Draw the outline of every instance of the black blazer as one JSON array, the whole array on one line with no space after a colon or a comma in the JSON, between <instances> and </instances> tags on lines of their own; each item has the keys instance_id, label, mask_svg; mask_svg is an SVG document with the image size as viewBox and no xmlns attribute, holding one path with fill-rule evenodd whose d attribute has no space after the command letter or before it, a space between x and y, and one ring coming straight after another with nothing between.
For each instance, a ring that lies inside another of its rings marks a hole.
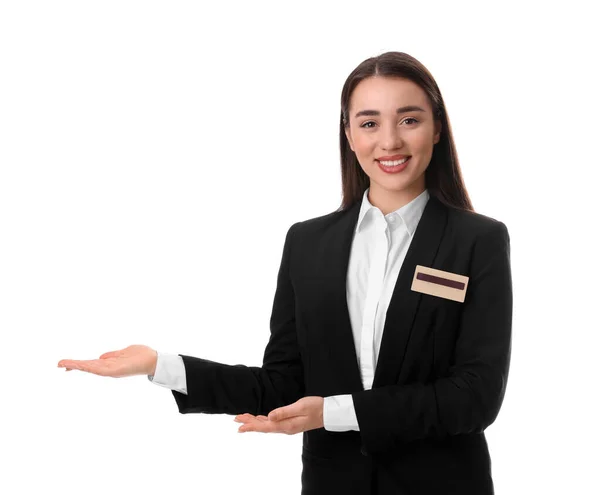
<instances>
[{"instance_id":1,"label":"black blazer","mask_svg":"<svg viewBox=\"0 0 600 495\"><path fill-rule=\"evenodd\" d=\"M483 215L448 207L431 194L415 232L399 274L388 309L372 389L363 390L346 300L346 277L353 234L362 201L345 210L293 224L287 232L270 321L270 335L261 367L223 364L182 354L187 378L187 395L172 391L180 413L241 414L267 415L273 409L290 404L305 396L352 394L360 431L330 432L322 428L303 433L302 470L302 495L359 494L435 494L486 495L494 492L485 430L497 417L506 389L511 349L512 295L509 234L504 223ZM411 290L411 285L417 264L469 277L464 303Z\"/></svg>"}]
</instances>

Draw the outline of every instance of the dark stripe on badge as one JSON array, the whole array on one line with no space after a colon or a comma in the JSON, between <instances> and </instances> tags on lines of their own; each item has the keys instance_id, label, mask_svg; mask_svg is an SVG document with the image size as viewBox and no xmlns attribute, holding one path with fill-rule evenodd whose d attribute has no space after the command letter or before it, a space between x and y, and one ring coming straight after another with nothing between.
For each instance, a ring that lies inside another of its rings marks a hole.
<instances>
[{"instance_id":1,"label":"dark stripe on badge","mask_svg":"<svg viewBox=\"0 0 600 495\"><path fill-rule=\"evenodd\" d=\"M457 289L464 290L465 286L465 283L436 276L419 272L418 272L416 276L417 279L432 283L449 287Z\"/></svg>"}]
</instances>

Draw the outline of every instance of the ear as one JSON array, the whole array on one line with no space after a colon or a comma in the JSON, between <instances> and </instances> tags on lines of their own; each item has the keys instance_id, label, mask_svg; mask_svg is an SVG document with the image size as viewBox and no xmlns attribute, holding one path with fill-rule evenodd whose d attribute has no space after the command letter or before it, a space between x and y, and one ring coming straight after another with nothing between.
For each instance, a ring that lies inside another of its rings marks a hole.
<instances>
[{"instance_id":1,"label":"ear","mask_svg":"<svg viewBox=\"0 0 600 495\"><path fill-rule=\"evenodd\" d=\"M355 151L354 148L353 143L350 132L349 131L349 127L346 127L345 129L345 133L349 143L350 147L353 152Z\"/></svg>"},{"instance_id":2,"label":"ear","mask_svg":"<svg viewBox=\"0 0 600 495\"><path fill-rule=\"evenodd\" d=\"M441 133L442 126L442 122L439 120L435 120L435 129L434 140L434 144L436 144L439 142Z\"/></svg>"}]
</instances>

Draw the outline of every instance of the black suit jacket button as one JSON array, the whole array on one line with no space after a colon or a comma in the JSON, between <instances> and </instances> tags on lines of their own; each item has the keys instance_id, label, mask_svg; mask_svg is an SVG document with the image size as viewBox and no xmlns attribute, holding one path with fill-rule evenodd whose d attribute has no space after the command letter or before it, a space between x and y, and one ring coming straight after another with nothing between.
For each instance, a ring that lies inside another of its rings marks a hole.
<instances>
[{"instance_id":1,"label":"black suit jacket button","mask_svg":"<svg viewBox=\"0 0 600 495\"><path fill-rule=\"evenodd\" d=\"M362 446L360 450L360 451L363 456L367 456L369 455L366 450L364 446Z\"/></svg>"}]
</instances>

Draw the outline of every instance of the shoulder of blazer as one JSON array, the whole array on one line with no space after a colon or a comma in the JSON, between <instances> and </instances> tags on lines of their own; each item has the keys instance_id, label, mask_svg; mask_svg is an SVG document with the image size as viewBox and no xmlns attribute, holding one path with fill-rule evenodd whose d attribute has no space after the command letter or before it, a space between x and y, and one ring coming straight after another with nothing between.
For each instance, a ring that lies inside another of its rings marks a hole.
<instances>
[{"instance_id":1,"label":"shoulder of blazer","mask_svg":"<svg viewBox=\"0 0 600 495\"><path fill-rule=\"evenodd\" d=\"M300 232L293 234L296 236L307 237L317 236L330 227L335 224L346 215L352 214L353 206L345 210L338 210L316 217L311 218L294 223L291 228L296 232ZM359 206L355 204L354 206Z\"/></svg>"},{"instance_id":2,"label":"shoulder of blazer","mask_svg":"<svg viewBox=\"0 0 600 495\"><path fill-rule=\"evenodd\" d=\"M458 238L475 238L492 231L503 230L508 230L505 224L501 221L497 219L477 212L450 207L446 206L448 213L448 228L453 231Z\"/></svg>"},{"instance_id":3,"label":"shoulder of blazer","mask_svg":"<svg viewBox=\"0 0 600 495\"><path fill-rule=\"evenodd\" d=\"M318 230L319 228L328 226L334 223L338 220L344 215L349 213L350 208L346 210L338 210L316 217L310 218L296 223L301 224L304 228L312 229L311 228Z\"/></svg>"}]
</instances>

